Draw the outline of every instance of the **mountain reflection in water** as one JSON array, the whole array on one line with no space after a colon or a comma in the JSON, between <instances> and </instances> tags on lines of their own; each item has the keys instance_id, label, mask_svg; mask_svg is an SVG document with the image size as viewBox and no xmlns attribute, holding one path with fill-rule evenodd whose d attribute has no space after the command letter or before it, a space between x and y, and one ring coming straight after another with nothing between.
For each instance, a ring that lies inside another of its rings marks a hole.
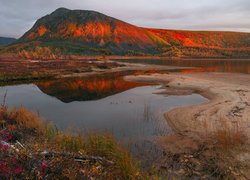
<instances>
[{"instance_id":1,"label":"mountain reflection in water","mask_svg":"<svg viewBox=\"0 0 250 180\"><path fill-rule=\"evenodd\" d=\"M96 76L77 78L62 79L45 81L36 83L37 87L44 93L51 96L55 97L65 103L69 103L75 101L83 101L96 100L125 91L136 87L145 86L146 84L141 83L124 81L121 73L114 73L112 74L108 74Z\"/></svg>"}]
</instances>

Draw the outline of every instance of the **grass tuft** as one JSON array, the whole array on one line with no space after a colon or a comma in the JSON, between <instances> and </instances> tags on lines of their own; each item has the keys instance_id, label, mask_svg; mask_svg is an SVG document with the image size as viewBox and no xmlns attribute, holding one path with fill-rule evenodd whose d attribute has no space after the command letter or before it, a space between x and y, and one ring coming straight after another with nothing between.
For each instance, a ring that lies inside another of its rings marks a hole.
<instances>
[{"instance_id":1,"label":"grass tuft","mask_svg":"<svg viewBox=\"0 0 250 180\"><path fill-rule=\"evenodd\" d=\"M238 147L244 145L247 140L247 136L241 131L225 130L217 130L212 137L216 142L217 146L222 149L230 149Z\"/></svg>"}]
</instances>

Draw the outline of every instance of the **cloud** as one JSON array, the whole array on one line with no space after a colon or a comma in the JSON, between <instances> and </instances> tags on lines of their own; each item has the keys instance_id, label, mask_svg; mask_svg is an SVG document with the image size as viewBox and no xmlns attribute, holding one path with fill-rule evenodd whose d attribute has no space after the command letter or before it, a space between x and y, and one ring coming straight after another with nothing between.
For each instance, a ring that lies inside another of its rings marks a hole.
<instances>
[{"instance_id":1,"label":"cloud","mask_svg":"<svg viewBox=\"0 0 250 180\"><path fill-rule=\"evenodd\" d=\"M52 12L59 7L65 7L71 9L80 9L95 10L114 17L139 26L159 28L181 29L198 30L219 30L242 31L250 32L250 0L174 0L122 0L41 0L0 0L0 36L20 37L25 32L30 29L36 20L41 17Z\"/></svg>"}]
</instances>

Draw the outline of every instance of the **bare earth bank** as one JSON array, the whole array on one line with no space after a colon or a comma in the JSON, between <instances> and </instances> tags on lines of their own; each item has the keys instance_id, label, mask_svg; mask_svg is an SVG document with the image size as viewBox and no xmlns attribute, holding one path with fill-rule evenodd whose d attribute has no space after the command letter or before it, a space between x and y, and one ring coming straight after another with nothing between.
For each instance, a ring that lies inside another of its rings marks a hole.
<instances>
[{"instance_id":1,"label":"bare earth bank","mask_svg":"<svg viewBox=\"0 0 250 180\"><path fill-rule=\"evenodd\" d=\"M164 137L160 137L155 141L164 149L165 155L157 161L159 169L164 172L171 178L192 178L211 179L215 178L222 179L249 179L250 175L250 153L249 149L250 125L250 76L243 74L217 73L172 73L170 74L156 74L150 75L128 76L124 78L130 81L139 81L151 83L158 83L163 85L164 90L161 94L172 95L184 95L194 93L198 93L209 99L207 103L191 106L175 108L165 113L164 115L169 125L177 133ZM228 136L228 132L234 132ZM242 132L244 136L240 136Z\"/></svg>"},{"instance_id":2,"label":"bare earth bank","mask_svg":"<svg viewBox=\"0 0 250 180\"><path fill-rule=\"evenodd\" d=\"M165 113L166 118L172 128L179 133L182 134L194 136L212 132L222 128L231 128L235 130L244 131L250 138L250 76L242 74L218 73L190 73L186 74L180 73L174 73L172 74L156 74L152 75L130 76L126 77L127 80L136 81L157 82L166 85L166 94L173 94L177 95L188 94L194 92L198 93L209 99L209 102L198 105L176 108Z\"/></svg>"}]
</instances>

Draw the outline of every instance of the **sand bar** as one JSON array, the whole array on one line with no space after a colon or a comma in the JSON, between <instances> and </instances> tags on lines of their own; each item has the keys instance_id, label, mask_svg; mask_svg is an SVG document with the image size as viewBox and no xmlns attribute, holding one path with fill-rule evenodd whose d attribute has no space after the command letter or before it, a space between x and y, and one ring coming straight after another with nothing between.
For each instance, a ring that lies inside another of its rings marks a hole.
<instances>
[{"instance_id":1,"label":"sand bar","mask_svg":"<svg viewBox=\"0 0 250 180\"><path fill-rule=\"evenodd\" d=\"M192 106L175 108L165 113L164 115L172 129L179 133L184 135L197 136L208 134L217 130L230 129L242 131L250 138L250 76L246 74L216 73L172 73L170 74L156 74L150 75L128 76L127 75L126 80L133 81L139 81L164 84L165 89L165 93L169 95L177 95L194 93L198 93L210 100L206 103Z\"/></svg>"}]
</instances>

